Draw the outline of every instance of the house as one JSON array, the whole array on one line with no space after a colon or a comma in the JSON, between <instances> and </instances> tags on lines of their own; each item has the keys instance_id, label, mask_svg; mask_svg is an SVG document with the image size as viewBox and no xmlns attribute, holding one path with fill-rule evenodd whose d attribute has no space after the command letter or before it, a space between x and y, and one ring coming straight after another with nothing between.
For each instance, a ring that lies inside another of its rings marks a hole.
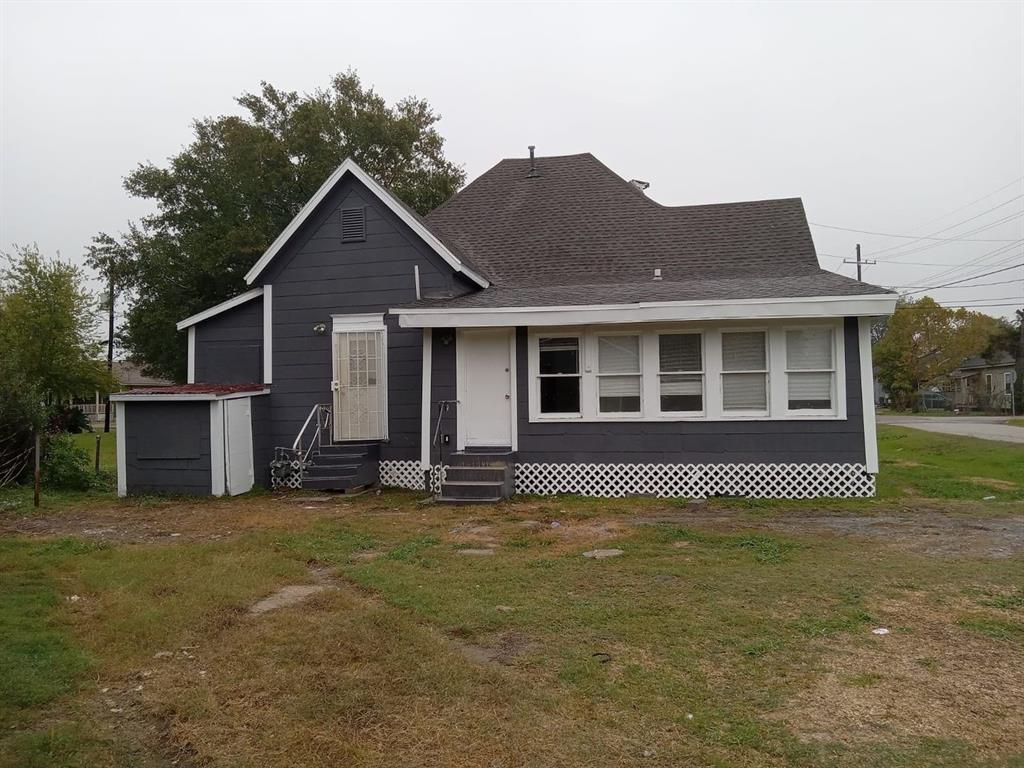
<instances>
[{"instance_id":1,"label":"house","mask_svg":"<svg viewBox=\"0 0 1024 768\"><path fill-rule=\"evenodd\" d=\"M983 357L977 356L966 359L950 377L953 383L953 404L955 408L968 410L972 409L1012 411L1013 399L1012 395L1015 378L1015 358L1010 353L1003 353L993 360L988 360Z\"/></svg>"},{"instance_id":2,"label":"house","mask_svg":"<svg viewBox=\"0 0 1024 768\"><path fill-rule=\"evenodd\" d=\"M147 387L156 387L172 385L172 381L146 375L138 365L127 361L120 361L114 360L112 364L111 371L122 392ZM95 391L89 401L82 400L71 403L74 407L83 411L93 425L102 424L105 418L105 405L101 392Z\"/></svg>"},{"instance_id":3,"label":"house","mask_svg":"<svg viewBox=\"0 0 1024 768\"><path fill-rule=\"evenodd\" d=\"M439 491L443 499L489 501L512 493L706 497L713 495L792 497L873 495L878 466L869 335L871 318L892 313L896 294L820 269L801 200L787 199L678 207L662 206L646 196L643 183L624 180L590 154L536 158L504 159L424 218L411 211L350 159L331 175L244 277L251 289L177 324L188 336L188 385L117 394L119 492L239 493L257 486L350 489L369 483Z\"/></svg>"}]
</instances>

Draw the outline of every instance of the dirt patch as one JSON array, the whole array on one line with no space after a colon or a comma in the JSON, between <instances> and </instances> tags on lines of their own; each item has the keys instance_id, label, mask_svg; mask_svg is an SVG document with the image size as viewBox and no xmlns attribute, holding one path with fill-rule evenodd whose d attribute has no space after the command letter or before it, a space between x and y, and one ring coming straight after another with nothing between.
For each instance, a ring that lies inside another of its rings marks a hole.
<instances>
[{"instance_id":1,"label":"dirt patch","mask_svg":"<svg viewBox=\"0 0 1024 768\"><path fill-rule=\"evenodd\" d=\"M797 695L772 715L785 722L802 740L850 742L929 737L944 739L955 736L969 742L982 753L990 756L1012 754L1024 750L1024 709L1018 705L1024 698L1024 653L1014 644L993 640L957 626L949 605L927 604L921 597L915 595L885 603L876 608L882 625L892 627L891 635L877 636L867 633L844 642L830 641L823 660L824 672L817 682Z\"/></svg>"},{"instance_id":2,"label":"dirt patch","mask_svg":"<svg viewBox=\"0 0 1024 768\"><path fill-rule=\"evenodd\" d=\"M468 642L455 638L456 646L465 657L474 662L484 664L496 664L506 666L511 666L515 664L518 658L525 654L535 647L535 643L525 636L517 632L504 632L504 633L483 639L479 642Z\"/></svg>"},{"instance_id":3,"label":"dirt patch","mask_svg":"<svg viewBox=\"0 0 1024 768\"><path fill-rule=\"evenodd\" d=\"M993 478L970 476L961 478L973 483L998 490L1004 490L1008 491L1015 490L1020 486L1017 483Z\"/></svg>"}]
</instances>

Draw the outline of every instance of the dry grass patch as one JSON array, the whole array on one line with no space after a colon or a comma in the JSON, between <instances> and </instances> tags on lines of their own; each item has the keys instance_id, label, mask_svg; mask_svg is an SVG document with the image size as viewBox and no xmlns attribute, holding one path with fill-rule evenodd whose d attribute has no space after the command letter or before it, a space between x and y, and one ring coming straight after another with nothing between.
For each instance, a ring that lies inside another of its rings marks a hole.
<instances>
[{"instance_id":1,"label":"dry grass patch","mask_svg":"<svg viewBox=\"0 0 1024 768\"><path fill-rule=\"evenodd\" d=\"M815 683L799 692L774 714L805 740L849 743L918 738L949 739L952 735L969 743L978 756L994 758L1024 751L1024 655L1022 646L996 640L958 625L957 616L972 606L934 601L921 593L908 593L906 597L878 604L876 622L893 630L888 636L876 636L866 633L831 641L822 649L821 674Z\"/></svg>"}]
</instances>

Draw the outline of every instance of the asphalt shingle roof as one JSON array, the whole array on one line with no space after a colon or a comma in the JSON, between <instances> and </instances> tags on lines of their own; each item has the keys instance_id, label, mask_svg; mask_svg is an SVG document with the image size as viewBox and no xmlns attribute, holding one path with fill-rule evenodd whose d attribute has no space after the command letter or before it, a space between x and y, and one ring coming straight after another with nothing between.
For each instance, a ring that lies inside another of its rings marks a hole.
<instances>
[{"instance_id":1,"label":"asphalt shingle roof","mask_svg":"<svg viewBox=\"0 0 1024 768\"><path fill-rule=\"evenodd\" d=\"M678 207L663 206L606 167L591 154L536 158L537 178L530 178L530 159L504 159L424 219L428 227L491 280L493 287L456 299L425 301L418 304L473 307L622 303L642 301L874 294L888 292L820 269L802 203L798 198ZM661 269L662 282L652 281L655 268Z\"/></svg>"}]
</instances>

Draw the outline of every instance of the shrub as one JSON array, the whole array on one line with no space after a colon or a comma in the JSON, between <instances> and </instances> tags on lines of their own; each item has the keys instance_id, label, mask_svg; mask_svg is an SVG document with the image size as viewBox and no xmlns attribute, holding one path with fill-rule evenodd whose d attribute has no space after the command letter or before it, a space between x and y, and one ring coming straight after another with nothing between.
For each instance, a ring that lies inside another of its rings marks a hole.
<instances>
[{"instance_id":1,"label":"shrub","mask_svg":"<svg viewBox=\"0 0 1024 768\"><path fill-rule=\"evenodd\" d=\"M41 461L41 481L46 487L73 490L86 490L96 485L97 479L93 471L88 453L83 449L77 447L70 436L66 434L48 434L45 441Z\"/></svg>"},{"instance_id":2,"label":"shrub","mask_svg":"<svg viewBox=\"0 0 1024 768\"><path fill-rule=\"evenodd\" d=\"M49 418L49 432L63 432L77 434L88 431L93 431L88 418L82 409L73 406L54 407Z\"/></svg>"}]
</instances>

